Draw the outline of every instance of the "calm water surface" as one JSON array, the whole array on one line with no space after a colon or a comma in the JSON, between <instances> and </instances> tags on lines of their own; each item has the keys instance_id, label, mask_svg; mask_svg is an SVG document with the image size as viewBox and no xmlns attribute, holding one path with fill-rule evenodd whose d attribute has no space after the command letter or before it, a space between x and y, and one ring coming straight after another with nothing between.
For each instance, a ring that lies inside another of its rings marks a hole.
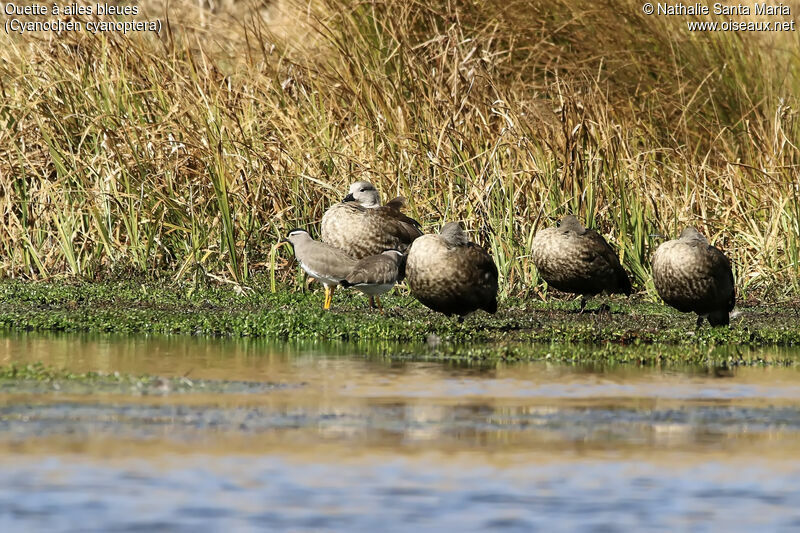
<instances>
[{"instance_id":1,"label":"calm water surface","mask_svg":"<svg viewBox=\"0 0 800 533\"><path fill-rule=\"evenodd\" d=\"M671 370L554 365L540 363L470 367L424 362L392 362L380 356L380 348L339 345L279 345L249 341L20 335L0 338L0 364L40 361L72 370L184 376L189 380L264 382L265 386L249 389L143 391L124 386L98 393L60 383L0 390L0 531L487 531L682 531L793 531L800 528L800 371L793 368L747 368L725 371L703 368Z\"/></svg>"}]
</instances>

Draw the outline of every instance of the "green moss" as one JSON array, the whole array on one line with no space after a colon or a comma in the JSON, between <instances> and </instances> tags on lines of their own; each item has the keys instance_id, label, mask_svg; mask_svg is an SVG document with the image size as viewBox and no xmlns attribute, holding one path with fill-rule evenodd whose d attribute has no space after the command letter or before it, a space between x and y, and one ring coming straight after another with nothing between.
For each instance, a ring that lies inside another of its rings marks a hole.
<instances>
[{"instance_id":1,"label":"green moss","mask_svg":"<svg viewBox=\"0 0 800 533\"><path fill-rule=\"evenodd\" d=\"M659 344L646 344L626 345L611 343L599 344L580 344L568 343L536 344L510 343L463 346L459 345L447 345L427 350L400 350L390 355L391 359L429 360L448 361L453 363L478 364L516 363L530 361L548 361L561 364L595 365L592 369L597 371L596 364L605 369L621 366L663 366L672 368L706 366L716 368L725 368L743 366L793 366L800 362L800 350L792 348L781 349L776 347L744 348L728 345L706 345L682 346Z\"/></svg>"},{"instance_id":2,"label":"green moss","mask_svg":"<svg viewBox=\"0 0 800 533\"><path fill-rule=\"evenodd\" d=\"M235 291L229 285L195 289L190 285L125 282L75 284L0 282L0 330L169 334L261 338L283 340L378 341L421 344L436 337L448 346L469 345L476 355L492 352L503 358L519 357L525 344L591 344L594 351L632 345L687 346L697 350L697 356L708 347L724 345L737 346L800 345L800 308L741 307L741 315L730 328L694 328L695 316L682 314L657 303L613 299L610 313L577 313L576 301L540 301L509 299L503 301L497 314L475 313L461 322L430 311L409 296L394 293L383 298L388 315L381 316L367 308L366 298L355 292L337 291L332 311L322 311L322 291L293 291L285 287L275 294L269 292L266 282L256 282L251 290ZM651 350L645 359L658 360L657 350ZM457 356L472 357L466 351ZM504 345L511 351L499 352Z\"/></svg>"}]
</instances>

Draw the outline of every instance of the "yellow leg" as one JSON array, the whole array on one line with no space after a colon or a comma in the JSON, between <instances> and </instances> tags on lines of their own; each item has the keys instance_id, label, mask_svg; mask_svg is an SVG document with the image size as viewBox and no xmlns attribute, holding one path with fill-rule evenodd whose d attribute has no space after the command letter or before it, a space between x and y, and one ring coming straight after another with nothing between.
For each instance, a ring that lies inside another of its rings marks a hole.
<instances>
[{"instance_id":1,"label":"yellow leg","mask_svg":"<svg viewBox=\"0 0 800 533\"><path fill-rule=\"evenodd\" d=\"M326 294L325 302L324 307L325 310L329 310L332 302L332 298L335 290L335 286L330 286L332 287L325 286Z\"/></svg>"},{"instance_id":2,"label":"yellow leg","mask_svg":"<svg viewBox=\"0 0 800 533\"><path fill-rule=\"evenodd\" d=\"M328 310L330 306L330 289L331 288L326 285L324 285L324 298L323 309Z\"/></svg>"}]
</instances>

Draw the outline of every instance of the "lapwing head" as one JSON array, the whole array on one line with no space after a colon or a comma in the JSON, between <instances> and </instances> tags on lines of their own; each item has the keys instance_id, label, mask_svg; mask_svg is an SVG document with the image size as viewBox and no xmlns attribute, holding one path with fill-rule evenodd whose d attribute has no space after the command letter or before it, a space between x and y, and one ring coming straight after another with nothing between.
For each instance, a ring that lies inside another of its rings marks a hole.
<instances>
[{"instance_id":1,"label":"lapwing head","mask_svg":"<svg viewBox=\"0 0 800 533\"><path fill-rule=\"evenodd\" d=\"M469 240L466 234L463 230L459 222L451 222L444 225L440 231L440 236L444 241L444 242L450 246L463 246L467 244Z\"/></svg>"},{"instance_id":2,"label":"lapwing head","mask_svg":"<svg viewBox=\"0 0 800 533\"><path fill-rule=\"evenodd\" d=\"M403 253L396 249L389 249L382 252L382 255L385 255L390 257L394 259L399 262L403 260L406 257Z\"/></svg>"},{"instance_id":3,"label":"lapwing head","mask_svg":"<svg viewBox=\"0 0 800 533\"><path fill-rule=\"evenodd\" d=\"M380 204L380 197L378 192L374 185L366 181L359 181L352 184L350 187L348 195L342 200L345 202L356 202L362 206L367 208L378 207Z\"/></svg>"},{"instance_id":4,"label":"lapwing head","mask_svg":"<svg viewBox=\"0 0 800 533\"><path fill-rule=\"evenodd\" d=\"M281 242L286 244L290 244L295 247L297 243L307 239L311 238L308 231L300 228L290 230L287 234L287 238Z\"/></svg>"},{"instance_id":5,"label":"lapwing head","mask_svg":"<svg viewBox=\"0 0 800 533\"><path fill-rule=\"evenodd\" d=\"M699 241L707 244L707 239L699 232L694 227L690 226L685 228L682 232L680 236L680 240L689 242L694 241Z\"/></svg>"},{"instance_id":6,"label":"lapwing head","mask_svg":"<svg viewBox=\"0 0 800 533\"><path fill-rule=\"evenodd\" d=\"M394 249L389 249L382 252L382 254L393 258L398 266L398 281L402 281L405 277L405 271L407 256L398 250Z\"/></svg>"}]
</instances>

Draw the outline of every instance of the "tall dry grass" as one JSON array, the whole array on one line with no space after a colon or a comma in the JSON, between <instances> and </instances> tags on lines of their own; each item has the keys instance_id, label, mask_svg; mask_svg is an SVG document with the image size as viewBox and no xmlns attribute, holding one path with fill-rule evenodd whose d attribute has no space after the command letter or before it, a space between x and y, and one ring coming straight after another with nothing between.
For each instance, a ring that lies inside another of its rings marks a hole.
<instances>
[{"instance_id":1,"label":"tall dry grass","mask_svg":"<svg viewBox=\"0 0 800 533\"><path fill-rule=\"evenodd\" d=\"M409 200L410 213L432 231L444 220L464 220L476 240L491 250L501 271L503 294L538 293L542 286L528 257L533 234L567 212L576 213L615 242L640 287L650 289L649 260L661 234L676 235L685 224L694 223L733 259L741 293L772 299L795 297L800 289L800 128L796 111L800 89L797 34L687 33L683 20L643 16L640 3L625 0L489 1L366 1L322 0L310 3L271 2L198 5L192 2L146 3L146 16L169 22L162 35L32 35L0 38L0 276L38 279L64 275L88 278L137 274L246 284L253 273L268 266L271 246L288 227L317 225L326 207L341 198L350 181L368 178L388 196L403 195Z\"/></svg>"}]
</instances>

